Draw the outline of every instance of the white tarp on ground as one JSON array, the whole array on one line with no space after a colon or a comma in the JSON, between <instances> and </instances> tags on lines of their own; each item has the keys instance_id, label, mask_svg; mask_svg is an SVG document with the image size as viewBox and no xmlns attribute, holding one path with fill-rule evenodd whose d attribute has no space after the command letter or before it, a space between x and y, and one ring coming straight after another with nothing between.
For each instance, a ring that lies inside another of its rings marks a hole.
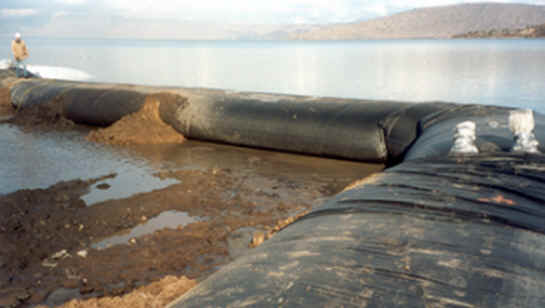
<instances>
[{"instance_id":1,"label":"white tarp on ground","mask_svg":"<svg viewBox=\"0 0 545 308\"><path fill-rule=\"evenodd\" d=\"M36 65L28 64L27 69L34 74L44 78L83 81L90 80L93 76L81 70L76 69L67 67L61 67L40 65ZM6 69L13 65L12 61L7 59L0 59L0 69Z\"/></svg>"}]
</instances>

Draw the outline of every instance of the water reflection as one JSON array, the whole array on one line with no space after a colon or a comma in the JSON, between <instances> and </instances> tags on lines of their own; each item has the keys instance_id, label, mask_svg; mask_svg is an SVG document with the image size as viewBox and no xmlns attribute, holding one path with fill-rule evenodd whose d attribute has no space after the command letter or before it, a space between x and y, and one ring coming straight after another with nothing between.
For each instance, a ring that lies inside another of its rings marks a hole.
<instances>
[{"instance_id":1,"label":"water reflection","mask_svg":"<svg viewBox=\"0 0 545 308\"><path fill-rule=\"evenodd\" d=\"M120 244L128 244L130 239L141 237L145 235L151 234L158 230L166 228L173 229L198 221L198 218L190 217L187 213L175 211L166 211L142 224L137 226L127 232L123 232L119 234L109 237L99 242L92 244L91 247L95 249L103 249Z\"/></svg>"},{"instance_id":2,"label":"water reflection","mask_svg":"<svg viewBox=\"0 0 545 308\"><path fill-rule=\"evenodd\" d=\"M176 145L132 146L130 150L133 156L139 156L146 157L148 164L157 170L166 170L170 171L183 170L212 170L216 168L237 170L238 174L248 172L267 177L280 177L300 183L308 182L330 184L336 182L347 184L368 174L382 170L384 165L339 160L280 152L270 151L196 141L186 141L183 145Z\"/></svg>"},{"instance_id":3,"label":"water reflection","mask_svg":"<svg viewBox=\"0 0 545 308\"><path fill-rule=\"evenodd\" d=\"M107 191L95 190L82 198L88 205L112 198L124 198L140 192L145 192L169 186L177 181L170 179L162 180L152 175L154 171L149 167L144 159L128 155L126 151L122 149L115 150L92 143L86 142L82 133L77 131L51 133L43 132L39 133L23 132L17 127L1 123L0 128L0 156L2 160L0 167L0 194L4 194L24 188L46 188L61 181L95 178L114 173L118 173L114 179L106 180L112 186Z\"/></svg>"}]
</instances>

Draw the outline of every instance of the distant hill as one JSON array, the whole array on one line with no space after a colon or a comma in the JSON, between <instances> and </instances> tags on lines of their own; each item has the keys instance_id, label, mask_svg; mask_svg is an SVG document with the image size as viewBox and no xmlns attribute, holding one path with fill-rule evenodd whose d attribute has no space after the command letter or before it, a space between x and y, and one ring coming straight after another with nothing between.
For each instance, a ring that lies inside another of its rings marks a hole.
<instances>
[{"instance_id":1,"label":"distant hill","mask_svg":"<svg viewBox=\"0 0 545 308\"><path fill-rule=\"evenodd\" d=\"M470 37L489 37L501 32L507 32L518 29L523 29L529 26L545 24L545 6L499 3L478 3L424 8L416 9L372 20L333 24L227 24L212 22L196 22L177 19L129 18L114 18L103 20L103 16L97 13L91 13L86 19L77 14L61 15L52 19L44 25L26 30L25 36L76 38L147 39L202 40L347 40L370 39L421 38L451 38L461 34ZM11 24L0 24L0 35L12 36L11 32L7 31ZM97 23L97 19L104 22Z\"/></svg>"},{"instance_id":2,"label":"distant hill","mask_svg":"<svg viewBox=\"0 0 545 308\"><path fill-rule=\"evenodd\" d=\"M298 29L294 31L290 29L272 32L263 37L272 39L307 40L339 40L372 39L417 38L449 38L462 34L478 31L487 31L497 29L521 29L532 25L545 24L545 6L539 5L496 3L476 3L416 9L381 18L361 22L316 26L304 30Z\"/></svg>"}]
</instances>

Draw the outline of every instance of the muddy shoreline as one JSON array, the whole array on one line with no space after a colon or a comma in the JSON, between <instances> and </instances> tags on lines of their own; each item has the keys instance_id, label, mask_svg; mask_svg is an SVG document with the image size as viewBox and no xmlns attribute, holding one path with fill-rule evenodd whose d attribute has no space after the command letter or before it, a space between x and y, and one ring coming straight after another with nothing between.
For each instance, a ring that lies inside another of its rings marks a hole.
<instances>
[{"instance_id":1,"label":"muddy shoreline","mask_svg":"<svg viewBox=\"0 0 545 308\"><path fill-rule=\"evenodd\" d=\"M360 174L333 180L312 180L319 176L319 169L314 176L298 177L281 171L269 173L256 172L256 166L263 163L259 158L249 158L246 163L229 167L222 165L196 170L164 170L155 174L156 178L176 180L177 184L125 198L105 201L90 206L81 198L92 189L109 189L108 180L117 176L117 169L98 178L60 182L45 189L23 189L0 196L0 245L5 248L0 254L0 307L27 307L39 305L74 307L130 307L160 307L181 294L228 262L272 236L326 198L340 191L351 182L381 169L380 165L364 165ZM37 110L19 114L10 107L8 93L3 91L0 106L0 115L10 119L9 123L27 130L59 130L88 129L70 122L53 110ZM115 235L124 234L150 221L164 212L186 213L192 220L186 224L182 222L176 227L158 229L151 233L102 249L97 249L96 244ZM91 134L135 135L129 128L119 126L108 131L91 130ZM293 160L304 159L304 156L293 156ZM164 138L170 143L174 139Z\"/></svg>"},{"instance_id":2,"label":"muddy shoreline","mask_svg":"<svg viewBox=\"0 0 545 308\"><path fill-rule=\"evenodd\" d=\"M3 291L0 303L9 306L44 303L57 305L73 297L95 297L124 294L138 287L158 280L168 275L200 280L230 260L239 250L248 249L254 234L267 234L285 225L285 220L311 208L311 200L330 194L333 188L309 184L301 185L280 179L268 179L268 190L260 190L253 184L255 180L231 170L210 170L205 172L197 171L181 171L159 176L176 178L182 182L163 189L119 200L110 200L87 207L81 197L91 186L114 175L87 181L78 180L57 184L47 189L22 190L0 197L0 244L6 249L1 253L0 287ZM164 212L174 210L202 220L176 229L165 229L104 249L93 249L92 244L124 230L129 230ZM229 237L233 232L242 229L247 230L234 238ZM236 192L236 197L225 192Z\"/></svg>"}]
</instances>

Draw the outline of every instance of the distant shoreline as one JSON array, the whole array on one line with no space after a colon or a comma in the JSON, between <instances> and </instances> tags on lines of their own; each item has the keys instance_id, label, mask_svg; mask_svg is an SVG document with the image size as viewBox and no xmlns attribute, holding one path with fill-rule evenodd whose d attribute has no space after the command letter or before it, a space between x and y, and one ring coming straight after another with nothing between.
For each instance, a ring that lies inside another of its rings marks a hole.
<instances>
[{"instance_id":1,"label":"distant shoreline","mask_svg":"<svg viewBox=\"0 0 545 308\"><path fill-rule=\"evenodd\" d=\"M545 38L545 23L540 25L530 26L524 28L516 29L498 29L478 31L474 31L462 34L456 35L451 38L456 39L490 39L517 38L524 39L541 38Z\"/></svg>"}]
</instances>

